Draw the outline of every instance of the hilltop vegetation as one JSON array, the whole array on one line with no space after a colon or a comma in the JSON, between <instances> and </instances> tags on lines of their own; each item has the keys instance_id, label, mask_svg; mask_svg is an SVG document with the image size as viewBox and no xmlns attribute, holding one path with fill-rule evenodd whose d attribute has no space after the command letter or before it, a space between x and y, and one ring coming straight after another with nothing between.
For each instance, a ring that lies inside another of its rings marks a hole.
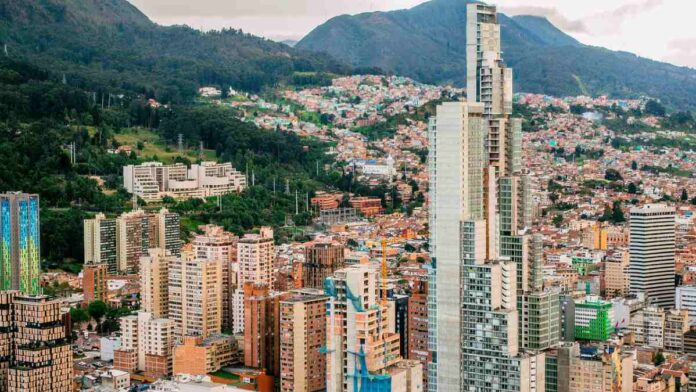
<instances>
[{"instance_id":1,"label":"hilltop vegetation","mask_svg":"<svg viewBox=\"0 0 696 392\"><path fill-rule=\"evenodd\" d=\"M0 3L0 45L7 44L9 57L22 57L60 76L64 74L68 84L97 92L100 101L102 94L122 94L135 93L167 103L186 102L193 98L199 85L229 86L247 91L256 91L291 80L302 81L302 77L294 78L297 72L317 72L346 73L350 70L328 56L291 48L285 45L233 30L203 32L184 26L163 27L155 24L125 0L8 0Z\"/></svg>"}]
</instances>

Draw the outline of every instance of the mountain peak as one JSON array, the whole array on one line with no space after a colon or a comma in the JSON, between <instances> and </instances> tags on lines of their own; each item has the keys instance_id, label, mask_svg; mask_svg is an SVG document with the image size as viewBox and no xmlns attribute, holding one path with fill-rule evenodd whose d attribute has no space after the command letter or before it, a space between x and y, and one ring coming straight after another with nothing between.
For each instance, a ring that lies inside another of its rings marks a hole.
<instances>
[{"instance_id":1,"label":"mountain peak","mask_svg":"<svg viewBox=\"0 0 696 392\"><path fill-rule=\"evenodd\" d=\"M631 98L644 95L660 98L665 102L680 107L696 106L696 70L661 63L628 54L584 45L556 27L547 18L526 15L510 17L500 13L499 17L504 61L514 69L515 86L520 91L561 96L588 94ZM474 2L470 0L432 0L406 10L334 18L312 31L297 44L297 48L326 52L339 59L360 67L376 67L429 83L446 83L462 86L466 79L466 4Z\"/></svg>"}]
</instances>

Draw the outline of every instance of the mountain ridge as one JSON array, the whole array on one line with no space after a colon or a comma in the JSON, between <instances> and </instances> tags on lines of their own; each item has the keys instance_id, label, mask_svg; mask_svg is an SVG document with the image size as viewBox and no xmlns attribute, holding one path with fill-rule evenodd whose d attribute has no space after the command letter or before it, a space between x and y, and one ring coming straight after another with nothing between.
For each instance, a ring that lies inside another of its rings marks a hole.
<instances>
[{"instance_id":1,"label":"mountain ridge","mask_svg":"<svg viewBox=\"0 0 696 392\"><path fill-rule=\"evenodd\" d=\"M579 95L584 93L622 97L653 96L673 106L683 108L696 106L696 70L647 59L628 53L583 44L560 30L544 17L524 15L512 17L499 13L504 60L514 71L516 90L520 91L553 95ZM296 47L326 53L354 66L373 66L429 83L449 83L462 86L466 79L466 5L470 0L434 0L403 10L337 16L330 19L302 38Z\"/></svg>"},{"instance_id":2,"label":"mountain ridge","mask_svg":"<svg viewBox=\"0 0 696 392\"><path fill-rule=\"evenodd\" d=\"M344 74L350 72L350 68L329 56L290 47L286 45L231 29L220 31L203 32L186 26L161 26L153 22L135 7L125 0L6 0L0 3L0 47L7 43L9 56L24 58L42 67L64 75L70 83L79 86L91 85L114 93L128 91L139 93L165 102L182 102L192 99L200 85L230 86L247 91L257 91L292 79L295 72L319 72Z\"/></svg>"}]
</instances>

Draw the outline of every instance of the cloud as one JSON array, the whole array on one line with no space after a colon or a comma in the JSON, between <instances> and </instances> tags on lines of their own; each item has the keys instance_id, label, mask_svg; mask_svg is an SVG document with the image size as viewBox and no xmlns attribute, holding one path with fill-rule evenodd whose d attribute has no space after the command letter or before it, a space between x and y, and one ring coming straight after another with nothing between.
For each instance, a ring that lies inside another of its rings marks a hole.
<instances>
[{"instance_id":1,"label":"cloud","mask_svg":"<svg viewBox=\"0 0 696 392\"><path fill-rule=\"evenodd\" d=\"M682 38L672 40L667 43L668 54L663 57L663 61L684 65L692 68L696 68L696 38Z\"/></svg>"},{"instance_id":2,"label":"cloud","mask_svg":"<svg viewBox=\"0 0 696 392\"><path fill-rule=\"evenodd\" d=\"M530 6L518 6L516 7L509 7L501 8L501 11L509 15L531 15L544 17L557 27L566 32L577 33L587 33L587 27L582 20L572 20L566 17L555 8L550 7Z\"/></svg>"},{"instance_id":3,"label":"cloud","mask_svg":"<svg viewBox=\"0 0 696 392\"><path fill-rule=\"evenodd\" d=\"M619 7L613 10L606 12L601 13L594 17L602 17L600 16L610 17L614 19L614 21L623 21L625 18L646 12L663 4L664 0L644 0L637 3L630 3Z\"/></svg>"},{"instance_id":4,"label":"cloud","mask_svg":"<svg viewBox=\"0 0 696 392\"><path fill-rule=\"evenodd\" d=\"M567 17L557 9L553 7L531 6L505 7L501 7L502 12L512 15L532 15L545 17L553 24L565 32L592 35L604 33L615 33L619 31L622 23L626 19L649 11L663 4L664 0L643 0L638 2L629 3L607 11L598 12L579 19L571 19Z\"/></svg>"}]
</instances>

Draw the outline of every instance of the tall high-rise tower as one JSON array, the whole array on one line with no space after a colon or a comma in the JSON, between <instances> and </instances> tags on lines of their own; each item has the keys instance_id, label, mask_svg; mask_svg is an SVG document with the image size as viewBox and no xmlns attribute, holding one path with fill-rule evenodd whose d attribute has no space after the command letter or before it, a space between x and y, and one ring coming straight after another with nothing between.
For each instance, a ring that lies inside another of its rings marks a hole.
<instances>
[{"instance_id":1,"label":"tall high-rise tower","mask_svg":"<svg viewBox=\"0 0 696 392\"><path fill-rule=\"evenodd\" d=\"M675 303L675 208L663 205L652 204L630 210L630 261L629 265L630 277L630 289L631 293L643 292L648 300L653 304L663 308L672 308Z\"/></svg>"},{"instance_id":2,"label":"tall high-rise tower","mask_svg":"<svg viewBox=\"0 0 696 392\"><path fill-rule=\"evenodd\" d=\"M39 219L39 196L34 194L28 194L17 192L0 194L0 290L16 290L28 295L38 295L40 291L39 279L40 273L40 242Z\"/></svg>"},{"instance_id":3,"label":"tall high-rise tower","mask_svg":"<svg viewBox=\"0 0 696 392\"><path fill-rule=\"evenodd\" d=\"M437 107L436 118L431 120L429 132L430 150L429 161L430 183L430 248L432 264L429 286L429 313L430 348L433 353L433 362L429 365L428 384L430 391L544 391L544 355L536 352L525 352L520 341L520 304L522 296L529 288L529 251L531 218L529 179L521 173L521 121L512 117L512 70L504 66L500 50L500 27L497 22L496 8L480 3L467 4L467 101L444 103Z\"/></svg>"}]
</instances>

